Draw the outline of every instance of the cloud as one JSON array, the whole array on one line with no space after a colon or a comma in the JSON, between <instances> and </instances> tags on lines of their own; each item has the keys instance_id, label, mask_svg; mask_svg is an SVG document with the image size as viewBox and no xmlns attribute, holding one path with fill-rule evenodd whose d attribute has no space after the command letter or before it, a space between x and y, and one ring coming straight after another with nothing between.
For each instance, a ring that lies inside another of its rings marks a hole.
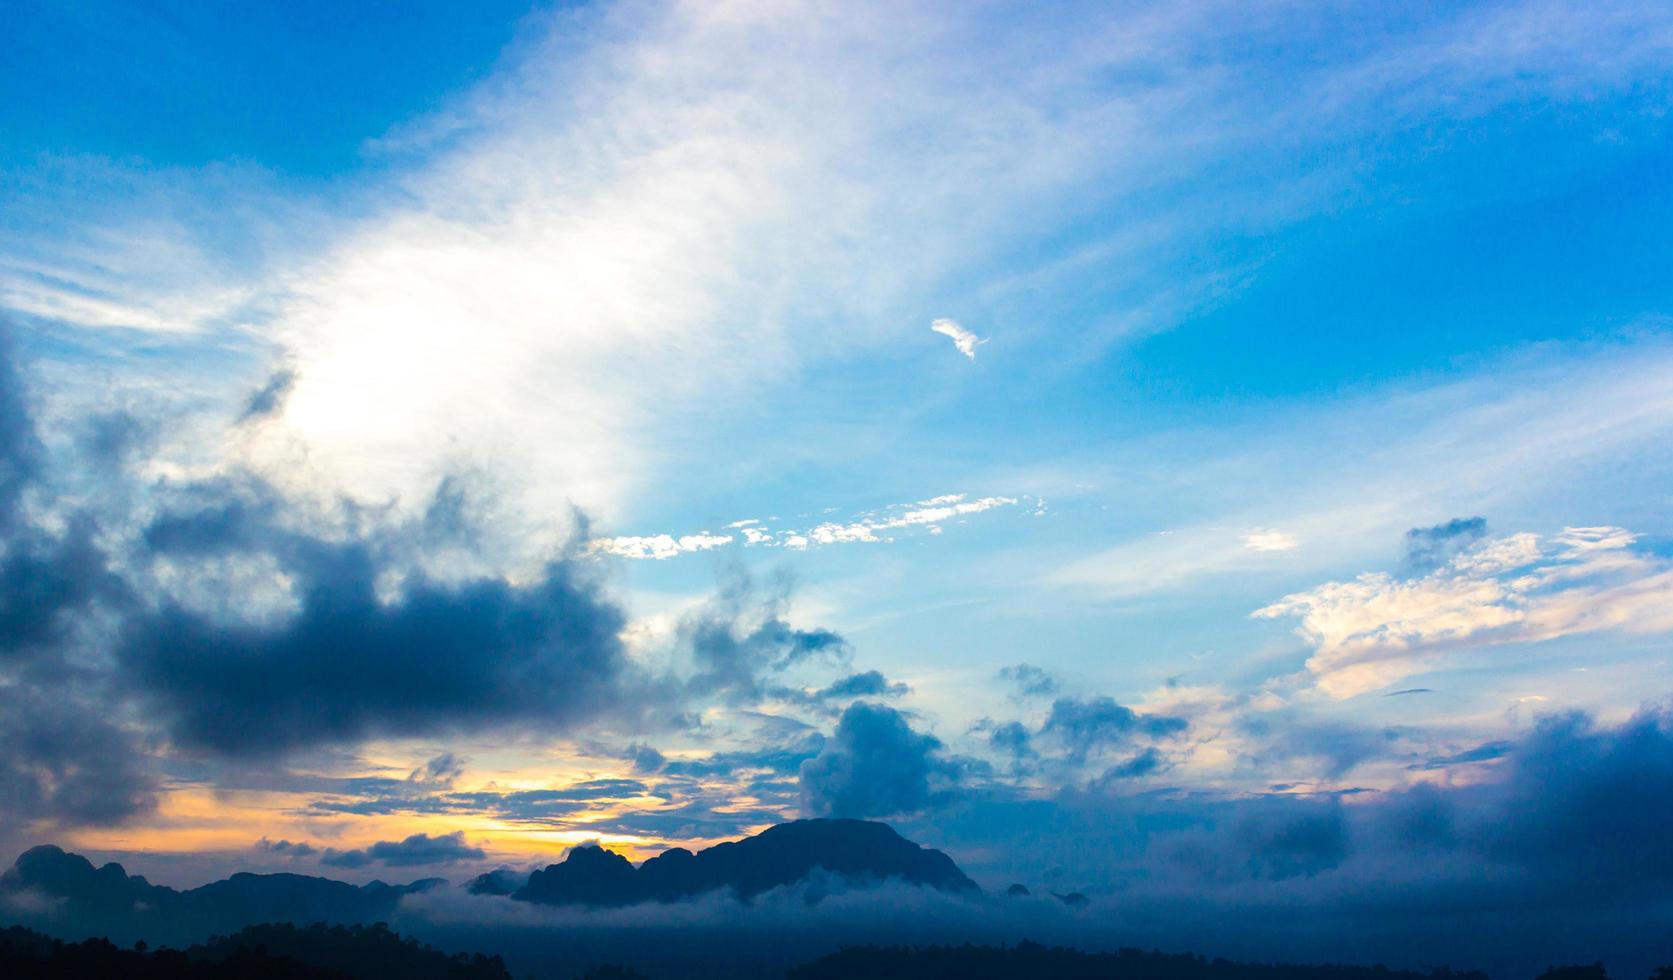
<instances>
[{"instance_id":1,"label":"cloud","mask_svg":"<svg viewBox=\"0 0 1673 980\"><path fill-rule=\"evenodd\" d=\"M266 383L251 396L238 420L240 425L268 418L282 410L285 400L296 381L295 371L286 367L275 372Z\"/></svg>"},{"instance_id":2,"label":"cloud","mask_svg":"<svg viewBox=\"0 0 1673 980\"><path fill-rule=\"evenodd\" d=\"M1254 529L1241 534L1241 541L1246 549L1259 552L1274 552L1294 550L1299 546L1299 541L1294 535L1281 531L1269 529Z\"/></svg>"},{"instance_id":3,"label":"cloud","mask_svg":"<svg viewBox=\"0 0 1673 980\"><path fill-rule=\"evenodd\" d=\"M765 679L807 662L846 664L852 651L844 637L830 630L797 628L786 621L792 582L787 576L776 576L760 587L746 571L736 568L707 604L682 618L678 630L678 644L689 653L694 670L686 682L688 690L699 697L719 696L736 704L758 703L773 690Z\"/></svg>"},{"instance_id":4,"label":"cloud","mask_svg":"<svg viewBox=\"0 0 1673 980\"><path fill-rule=\"evenodd\" d=\"M257 841L255 846L258 851L284 856L291 859L297 859L309 857L316 853L316 848L312 845L305 842L294 842L283 839L275 841L264 837Z\"/></svg>"},{"instance_id":5,"label":"cloud","mask_svg":"<svg viewBox=\"0 0 1673 980\"><path fill-rule=\"evenodd\" d=\"M731 543L736 539L731 535L715 535L705 532L697 534L676 537L666 534L650 536L623 536L595 539L589 543L589 550L622 558L664 560L685 553L712 550Z\"/></svg>"},{"instance_id":6,"label":"cloud","mask_svg":"<svg viewBox=\"0 0 1673 980\"><path fill-rule=\"evenodd\" d=\"M812 696L816 701L849 700L866 697L901 697L911 692L910 686L899 682L890 683L880 671L872 670L845 676L814 692Z\"/></svg>"},{"instance_id":7,"label":"cloud","mask_svg":"<svg viewBox=\"0 0 1673 980\"><path fill-rule=\"evenodd\" d=\"M1403 562L1407 567L1418 569L1430 569L1445 563L1461 552L1478 543L1486 534L1486 519L1478 516L1469 518L1455 518L1443 524L1409 529L1404 536Z\"/></svg>"},{"instance_id":8,"label":"cloud","mask_svg":"<svg viewBox=\"0 0 1673 980\"><path fill-rule=\"evenodd\" d=\"M969 500L967 494L947 494L908 504L891 505L847 522L828 521L798 529L771 529L755 518L726 525L739 531L745 547L778 547L799 551L818 546L853 543L877 543L892 540L888 532L923 527L936 534L947 521L1019 503L1016 498L993 496ZM704 533L676 537L669 534L599 538L589 542L589 550L631 559L665 559L689 552L717 549L735 542L736 536Z\"/></svg>"},{"instance_id":9,"label":"cloud","mask_svg":"<svg viewBox=\"0 0 1673 980\"><path fill-rule=\"evenodd\" d=\"M1000 680L1010 682L1015 685L1019 694L1030 697L1045 697L1054 694L1059 690L1060 684L1054 676L1042 668L1026 663L1021 663L1003 668L997 673Z\"/></svg>"},{"instance_id":10,"label":"cloud","mask_svg":"<svg viewBox=\"0 0 1673 980\"><path fill-rule=\"evenodd\" d=\"M451 786L463 775L465 760L451 752L445 752L428 760L421 766L414 769L407 778L408 782L417 786L446 788Z\"/></svg>"},{"instance_id":11,"label":"cloud","mask_svg":"<svg viewBox=\"0 0 1673 980\"><path fill-rule=\"evenodd\" d=\"M1651 633L1673 630L1673 562L1634 549L1636 536L1618 527L1569 528L1548 540L1526 533L1485 541L1454 556L1447 564L1426 575L1401 579L1370 572L1351 582L1333 582L1285 597L1252 613L1259 618L1299 617L1298 631L1315 649L1307 665L1321 691L1342 698L1385 687L1413 675L1441 666L1459 652L1499 645L1534 642L1599 631Z\"/></svg>"},{"instance_id":12,"label":"cloud","mask_svg":"<svg viewBox=\"0 0 1673 980\"><path fill-rule=\"evenodd\" d=\"M1151 739L1176 736L1188 729L1189 723L1183 718L1138 713L1106 696L1084 698L1062 697L1053 702L1049 715L1037 733L1038 737L1052 740L1064 748L1071 762L1083 762L1089 754L1104 748L1126 745L1139 738Z\"/></svg>"},{"instance_id":13,"label":"cloud","mask_svg":"<svg viewBox=\"0 0 1673 980\"><path fill-rule=\"evenodd\" d=\"M414 834L400 841L379 841L364 849L341 850L326 848L320 859L321 864L332 867L357 868L376 863L389 867L411 867L483 860L486 856L484 850L467 844L462 831L432 837L424 833Z\"/></svg>"},{"instance_id":14,"label":"cloud","mask_svg":"<svg viewBox=\"0 0 1673 980\"><path fill-rule=\"evenodd\" d=\"M68 688L0 685L0 813L14 831L40 819L66 826L104 826L117 824L155 810L161 782L138 734L115 723L104 704Z\"/></svg>"},{"instance_id":15,"label":"cloud","mask_svg":"<svg viewBox=\"0 0 1673 980\"><path fill-rule=\"evenodd\" d=\"M803 811L809 815L861 818L880 818L923 810L956 780L956 770L942 753L943 745L934 736L914 731L903 713L882 705L858 701L846 708L836 729L817 756L802 763L800 777Z\"/></svg>"},{"instance_id":16,"label":"cloud","mask_svg":"<svg viewBox=\"0 0 1673 980\"><path fill-rule=\"evenodd\" d=\"M159 557L175 555L200 561L211 555L255 554L272 563L291 585L295 612L253 620L189 607L167 594L128 624L118 656L122 671L183 745L242 755L271 754L324 743L512 727L562 730L620 709L631 673L619 637L626 618L579 565L566 557L553 561L524 584L488 576L438 582L415 570L393 596L379 594L388 569L374 540L330 541L283 529L252 513L210 508L167 517L168 534L152 534Z\"/></svg>"},{"instance_id":17,"label":"cloud","mask_svg":"<svg viewBox=\"0 0 1673 980\"><path fill-rule=\"evenodd\" d=\"M944 318L934 320L930 328L933 332L949 337L959 352L969 359L974 360L976 347L981 344L987 342L985 338L980 338L953 320Z\"/></svg>"}]
</instances>

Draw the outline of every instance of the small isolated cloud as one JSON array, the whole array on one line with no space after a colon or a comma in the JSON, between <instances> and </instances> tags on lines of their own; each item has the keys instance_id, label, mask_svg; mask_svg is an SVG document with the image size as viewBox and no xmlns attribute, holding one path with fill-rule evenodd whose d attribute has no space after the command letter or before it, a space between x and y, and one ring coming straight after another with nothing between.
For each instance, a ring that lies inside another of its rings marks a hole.
<instances>
[{"instance_id":1,"label":"small isolated cloud","mask_svg":"<svg viewBox=\"0 0 1673 980\"><path fill-rule=\"evenodd\" d=\"M942 318L934 320L931 326L932 331L950 338L959 352L968 358L974 360L976 347L987 340L978 337L955 321L950 319Z\"/></svg>"},{"instance_id":2,"label":"small isolated cloud","mask_svg":"<svg viewBox=\"0 0 1673 980\"><path fill-rule=\"evenodd\" d=\"M312 845L305 842L294 842L282 839L275 841L265 837L257 841L255 847L259 851L294 859L307 857L313 855L316 850Z\"/></svg>"},{"instance_id":3,"label":"small isolated cloud","mask_svg":"<svg viewBox=\"0 0 1673 980\"><path fill-rule=\"evenodd\" d=\"M1014 684L1020 696L1043 697L1054 695L1059 689L1059 683L1055 676L1042 668L1028 663L1021 663L1003 668L998 672L999 679Z\"/></svg>"},{"instance_id":4,"label":"small isolated cloud","mask_svg":"<svg viewBox=\"0 0 1673 980\"><path fill-rule=\"evenodd\" d=\"M1246 549L1259 552L1276 552L1292 550L1298 547L1299 543L1295 536L1279 530L1255 528L1241 534L1241 540Z\"/></svg>"},{"instance_id":5,"label":"small isolated cloud","mask_svg":"<svg viewBox=\"0 0 1673 980\"><path fill-rule=\"evenodd\" d=\"M1419 577L1397 578L1384 573L1367 573L1350 582L1333 582L1286 597L1251 614L1257 618L1299 617L1297 632L1315 648L1307 666L1322 691L1340 698L1379 689L1442 664L1449 653L1481 647L1546 640L1607 629L1646 634L1673 630L1673 561L1633 549L1637 536L1615 527L1568 528L1549 540L1527 533L1486 541L1456 554L1443 566Z\"/></svg>"},{"instance_id":6,"label":"small isolated cloud","mask_svg":"<svg viewBox=\"0 0 1673 980\"><path fill-rule=\"evenodd\" d=\"M321 857L321 863L332 867L359 868L375 862L388 867L403 867L444 864L485 859L486 854L482 849L469 845L461 831L432 837L423 833L412 835L401 841L379 841L366 848L341 851L328 848Z\"/></svg>"}]
</instances>

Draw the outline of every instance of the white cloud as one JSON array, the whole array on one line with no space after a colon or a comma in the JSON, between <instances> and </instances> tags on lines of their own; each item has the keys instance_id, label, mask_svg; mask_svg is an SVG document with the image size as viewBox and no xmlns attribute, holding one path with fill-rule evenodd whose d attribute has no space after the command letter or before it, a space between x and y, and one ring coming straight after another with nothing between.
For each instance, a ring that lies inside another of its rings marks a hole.
<instances>
[{"instance_id":1,"label":"white cloud","mask_svg":"<svg viewBox=\"0 0 1673 980\"><path fill-rule=\"evenodd\" d=\"M1632 549L1636 536L1618 527L1569 528L1547 541L1527 533L1489 541L1428 575L1403 579L1370 572L1350 582L1332 582L1282 599L1253 613L1259 618L1300 617L1298 631L1315 649L1307 665L1321 691L1338 698L1372 691L1445 663L1450 653L1495 645L1533 642L1604 630L1651 633L1673 630L1673 562Z\"/></svg>"},{"instance_id":2,"label":"white cloud","mask_svg":"<svg viewBox=\"0 0 1673 980\"><path fill-rule=\"evenodd\" d=\"M948 494L910 504L894 505L849 522L822 522L809 528L772 531L754 519L729 523L726 527L739 529L746 546L778 547L798 551L817 546L853 543L877 543L892 540L886 532L925 526L930 534L940 534L946 521L1018 504L1018 498L993 496L969 500L966 494ZM733 542L732 536L699 535L676 538L668 534L650 536L633 536L598 539L592 543L593 550L629 558L668 558L684 552L718 547Z\"/></svg>"},{"instance_id":3,"label":"white cloud","mask_svg":"<svg viewBox=\"0 0 1673 980\"><path fill-rule=\"evenodd\" d=\"M950 338L959 352L968 358L974 360L976 347L986 341L963 327L955 321L943 318L934 320L931 326L932 331Z\"/></svg>"},{"instance_id":4,"label":"white cloud","mask_svg":"<svg viewBox=\"0 0 1673 980\"><path fill-rule=\"evenodd\" d=\"M731 543L735 539L729 535L714 535L706 533L676 537L666 534L647 536L622 536L609 538L595 539L589 543L589 550L627 558L664 560L680 554L715 549Z\"/></svg>"},{"instance_id":5,"label":"white cloud","mask_svg":"<svg viewBox=\"0 0 1673 980\"><path fill-rule=\"evenodd\" d=\"M1256 528L1241 534L1241 541L1246 549L1259 552L1273 552L1293 550L1299 546L1297 538L1293 535L1282 531Z\"/></svg>"}]
</instances>

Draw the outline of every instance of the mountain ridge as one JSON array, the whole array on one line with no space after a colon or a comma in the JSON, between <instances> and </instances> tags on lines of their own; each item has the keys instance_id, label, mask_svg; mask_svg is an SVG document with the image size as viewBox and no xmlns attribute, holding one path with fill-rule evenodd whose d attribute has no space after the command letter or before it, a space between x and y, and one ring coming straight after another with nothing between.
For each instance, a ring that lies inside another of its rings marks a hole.
<instances>
[{"instance_id":1,"label":"mountain ridge","mask_svg":"<svg viewBox=\"0 0 1673 980\"><path fill-rule=\"evenodd\" d=\"M526 884L510 894L513 899L538 904L616 907L647 902L673 902L712 892L729 891L745 902L768 890L804 881L818 869L849 881L872 882L892 880L954 892L981 891L944 852L915 844L882 822L823 818L780 823L758 834L694 852L675 846L635 867L623 856L600 846L575 848L564 861L533 872ZM487 890L486 875L471 883L473 889Z\"/></svg>"}]
</instances>

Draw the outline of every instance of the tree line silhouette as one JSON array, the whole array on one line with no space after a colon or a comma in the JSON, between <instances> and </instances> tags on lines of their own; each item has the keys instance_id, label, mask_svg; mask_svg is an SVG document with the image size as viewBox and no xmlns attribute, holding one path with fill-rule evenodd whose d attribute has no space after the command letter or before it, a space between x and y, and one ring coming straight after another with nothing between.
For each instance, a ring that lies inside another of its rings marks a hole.
<instances>
[{"instance_id":1,"label":"tree line silhouette","mask_svg":"<svg viewBox=\"0 0 1673 980\"><path fill-rule=\"evenodd\" d=\"M488 980L513 980L503 960L498 955L444 953L393 931L385 924L340 926L318 923L308 926L261 924L184 949L150 949L142 941L124 949L102 938L67 943L17 925L0 929L0 975L12 980L78 980L82 978L122 978L126 980ZM786 980L1014 980L1021 977L1050 977L1054 980L1488 980L1486 973L1438 968L1422 973L1379 966L1262 964L1127 948L1111 952L1094 953L1024 941L1015 946L850 947L790 969ZM1600 964L1550 967L1534 980L1612 980ZM577 976L577 980L646 980L631 967L596 965ZM725 963L693 964L692 975L725 975ZM1647 980L1673 980L1673 965L1656 968Z\"/></svg>"}]
</instances>

